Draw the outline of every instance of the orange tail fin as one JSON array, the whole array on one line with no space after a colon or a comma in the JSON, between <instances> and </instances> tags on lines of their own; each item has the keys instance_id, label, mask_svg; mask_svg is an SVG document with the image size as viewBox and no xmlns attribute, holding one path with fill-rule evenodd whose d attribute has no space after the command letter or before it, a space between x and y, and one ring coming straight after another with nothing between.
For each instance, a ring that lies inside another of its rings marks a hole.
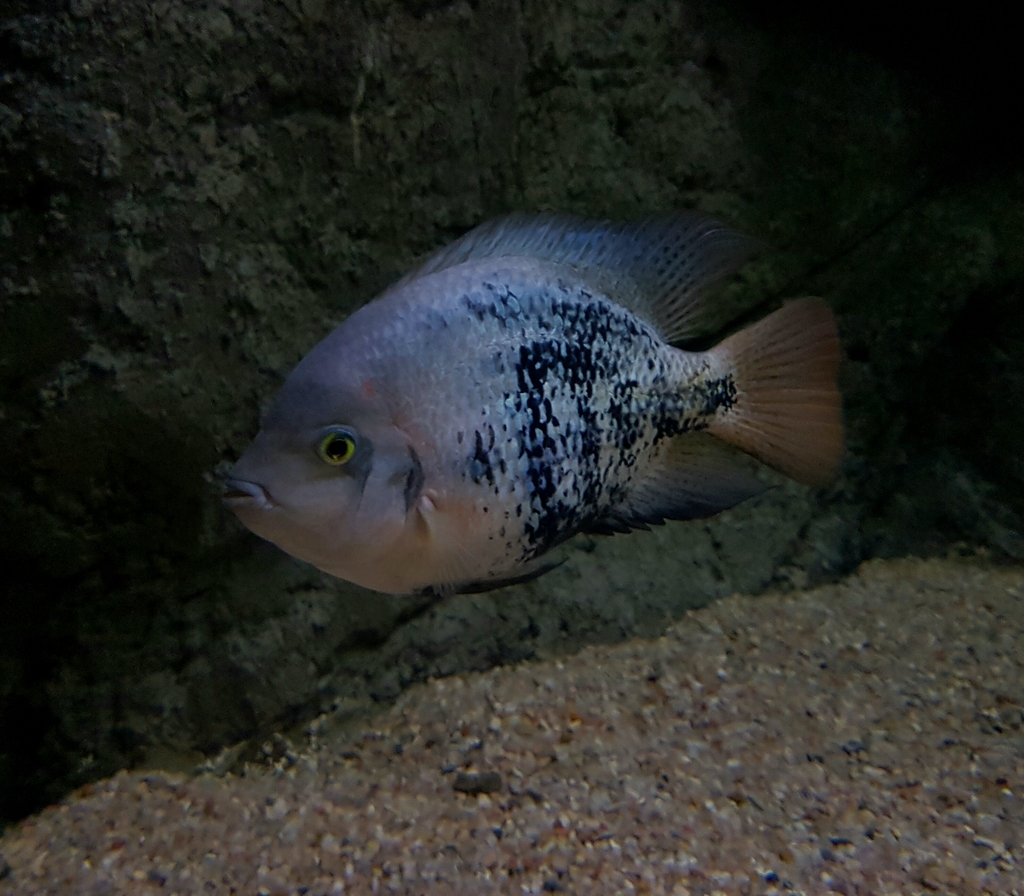
<instances>
[{"instance_id":1,"label":"orange tail fin","mask_svg":"<svg viewBox=\"0 0 1024 896\"><path fill-rule=\"evenodd\" d=\"M841 400L836 381L841 352L834 315L821 299L807 298L791 301L765 319L729 337L709 352L714 368L733 373L737 389L736 403L730 409L718 412L708 431L799 481L815 485L827 484L837 473L843 450L843 432Z\"/></svg>"}]
</instances>

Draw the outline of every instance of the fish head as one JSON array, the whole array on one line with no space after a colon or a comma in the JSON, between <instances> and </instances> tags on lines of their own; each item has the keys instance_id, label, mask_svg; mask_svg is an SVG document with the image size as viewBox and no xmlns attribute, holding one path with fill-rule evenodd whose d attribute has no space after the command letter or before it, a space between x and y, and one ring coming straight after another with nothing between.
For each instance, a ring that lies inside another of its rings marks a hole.
<instances>
[{"instance_id":1,"label":"fish head","mask_svg":"<svg viewBox=\"0 0 1024 896\"><path fill-rule=\"evenodd\" d=\"M396 425L387 400L359 370L333 362L330 351L312 352L293 372L273 402L257 436L226 476L224 501L249 529L296 557L340 577L379 589L382 569L398 543L407 536L409 510L422 485L422 466L407 434Z\"/></svg>"}]
</instances>

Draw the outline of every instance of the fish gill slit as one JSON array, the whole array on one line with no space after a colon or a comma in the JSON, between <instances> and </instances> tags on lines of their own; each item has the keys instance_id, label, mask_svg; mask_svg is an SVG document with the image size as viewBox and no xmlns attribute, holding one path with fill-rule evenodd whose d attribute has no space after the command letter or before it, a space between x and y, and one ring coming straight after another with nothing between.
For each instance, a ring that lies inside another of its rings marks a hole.
<instances>
[{"instance_id":1,"label":"fish gill slit","mask_svg":"<svg viewBox=\"0 0 1024 896\"><path fill-rule=\"evenodd\" d=\"M409 446L411 466L406 478L404 493L404 500L407 513L411 511L423 488L425 478L421 462L414 448Z\"/></svg>"}]
</instances>

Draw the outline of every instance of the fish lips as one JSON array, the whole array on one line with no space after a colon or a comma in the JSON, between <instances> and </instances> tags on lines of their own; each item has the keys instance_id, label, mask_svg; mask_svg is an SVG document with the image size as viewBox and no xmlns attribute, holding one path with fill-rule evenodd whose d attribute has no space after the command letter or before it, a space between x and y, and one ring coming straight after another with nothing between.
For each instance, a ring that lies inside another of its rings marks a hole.
<instances>
[{"instance_id":1,"label":"fish lips","mask_svg":"<svg viewBox=\"0 0 1024 896\"><path fill-rule=\"evenodd\" d=\"M276 505L265 488L258 483L240 479L228 478L223 481L224 491L222 500L225 505L235 511L251 509L260 510L272 510Z\"/></svg>"}]
</instances>

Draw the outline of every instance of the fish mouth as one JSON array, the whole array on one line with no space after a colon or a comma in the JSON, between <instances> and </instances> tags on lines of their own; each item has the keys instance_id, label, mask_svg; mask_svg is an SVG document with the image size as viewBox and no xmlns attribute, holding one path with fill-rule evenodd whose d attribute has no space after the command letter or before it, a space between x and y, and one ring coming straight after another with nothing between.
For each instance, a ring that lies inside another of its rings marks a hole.
<instances>
[{"instance_id":1,"label":"fish mouth","mask_svg":"<svg viewBox=\"0 0 1024 896\"><path fill-rule=\"evenodd\" d=\"M260 510L269 510L276 506L266 489L257 483L238 479L229 478L224 480L224 492L222 499L224 504L234 510L246 508L252 508Z\"/></svg>"}]
</instances>

